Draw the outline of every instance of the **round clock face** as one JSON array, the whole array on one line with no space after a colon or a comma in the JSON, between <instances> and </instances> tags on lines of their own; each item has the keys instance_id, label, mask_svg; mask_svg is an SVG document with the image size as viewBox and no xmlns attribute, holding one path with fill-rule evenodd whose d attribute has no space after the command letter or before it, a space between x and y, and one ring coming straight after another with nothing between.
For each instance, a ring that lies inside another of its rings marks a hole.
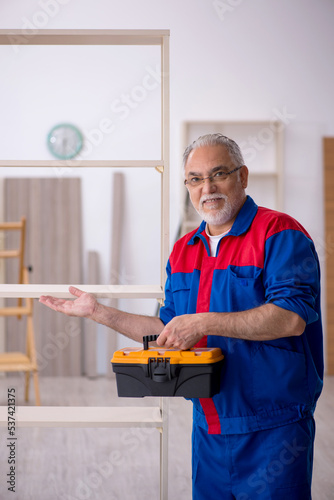
<instances>
[{"instance_id":1,"label":"round clock face","mask_svg":"<svg viewBox=\"0 0 334 500\"><path fill-rule=\"evenodd\" d=\"M49 149L53 156L60 159L70 159L75 157L79 153L82 148L83 144L83 138L81 132L74 126L70 124L59 124L52 129L48 135L47 140L47 144Z\"/></svg>"}]
</instances>

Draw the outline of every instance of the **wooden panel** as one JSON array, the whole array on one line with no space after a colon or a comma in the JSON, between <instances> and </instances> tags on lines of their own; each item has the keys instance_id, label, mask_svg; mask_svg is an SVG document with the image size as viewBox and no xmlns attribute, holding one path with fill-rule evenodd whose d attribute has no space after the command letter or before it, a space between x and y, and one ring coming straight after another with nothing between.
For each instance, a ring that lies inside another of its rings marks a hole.
<instances>
[{"instance_id":1,"label":"wooden panel","mask_svg":"<svg viewBox=\"0 0 334 500\"><path fill-rule=\"evenodd\" d=\"M112 217L111 240L110 271L110 285L118 285L120 281L120 265L122 242L122 235L124 207L124 177L123 173L118 172L113 175L112 204ZM108 329L107 346L108 355L110 359L117 348L117 337L118 333L114 330ZM109 306L118 309L118 298L114 298L109 301ZM107 363L107 376L112 377L114 376L111 364Z\"/></svg>"},{"instance_id":2,"label":"wooden panel","mask_svg":"<svg viewBox=\"0 0 334 500\"><path fill-rule=\"evenodd\" d=\"M324 138L323 142L324 160L324 186L325 208L325 233L326 241L332 241L334 238L334 138ZM326 288L327 310L327 370L328 374L334 374L334 318L332 308L334 301L334 257L333 252L326 252Z\"/></svg>"},{"instance_id":3,"label":"wooden panel","mask_svg":"<svg viewBox=\"0 0 334 500\"><path fill-rule=\"evenodd\" d=\"M80 283L82 279L81 183L79 179L61 179L18 178L14 179L5 179L5 221L18 221L23 214L27 219L25 264L32 267L29 277L30 283L35 286L41 283ZM82 320L78 318L70 318L52 311L36 302L34 306L34 320L37 355L40 373L46 375L78 375L82 373L81 358L81 342ZM25 351L24 339L25 320L19 321L15 318L7 318L7 351ZM6 283L17 283L17 262L10 258L6 270ZM6 305L16 305L9 299ZM9 248L13 243L8 239Z\"/></svg>"}]
</instances>

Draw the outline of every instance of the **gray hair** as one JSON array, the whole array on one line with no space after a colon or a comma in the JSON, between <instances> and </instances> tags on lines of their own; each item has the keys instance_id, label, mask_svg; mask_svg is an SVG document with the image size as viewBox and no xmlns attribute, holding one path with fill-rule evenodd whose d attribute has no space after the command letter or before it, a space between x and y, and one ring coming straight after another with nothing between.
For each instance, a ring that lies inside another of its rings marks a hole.
<instances>
[{"instance_id":1,"label":"gray hair","mask_svg":"<svg viewBox=\"0 0 334 500\"><path fill-rule=\"evenodd\" d=\"M219 133L209 134L201 136L186 148L183 155L183 172L185 171L185 167L189 156L191 152L195 149L205 146L212 146L221 145L226 148L235 167L239 166L244 165L244 160L240 148L236 142L229 138Z\"/></svg>"}]
</instances>

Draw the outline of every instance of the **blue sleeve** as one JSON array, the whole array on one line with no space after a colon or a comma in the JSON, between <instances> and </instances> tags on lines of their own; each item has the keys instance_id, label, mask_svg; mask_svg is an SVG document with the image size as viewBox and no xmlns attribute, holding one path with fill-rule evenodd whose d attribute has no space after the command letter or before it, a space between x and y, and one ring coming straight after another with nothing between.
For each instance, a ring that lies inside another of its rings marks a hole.
<instances>
[{"instance_id":1,"label":"blue sleeve","mask_svg":"<svg viewBox=\"0 0 334 500\"><path fill-rule=\"evenodd\" d=\"M175 309L171 287L171 267L169 259L166 267L167 277L165 287L165 296L164 305L160 309L159 315L161 320L165 325L175 317Z\"/></svg>"},{"instance_id":2,"label":"blue sleeve","mask_svg":"<svg viewBox=\"0 0 334 500\"><path fill-rule=\"evenodd\" d=\"M265 249L264 280L264 286L266 293L266 303L272 303L280 307L297 313L308 324L317 320L319 316L317 309L317 305L320 292L320 271L319 262L313 242L303 232L292 229L288 229L277 233L268 238Z\"/></svg>"}]
</instances>

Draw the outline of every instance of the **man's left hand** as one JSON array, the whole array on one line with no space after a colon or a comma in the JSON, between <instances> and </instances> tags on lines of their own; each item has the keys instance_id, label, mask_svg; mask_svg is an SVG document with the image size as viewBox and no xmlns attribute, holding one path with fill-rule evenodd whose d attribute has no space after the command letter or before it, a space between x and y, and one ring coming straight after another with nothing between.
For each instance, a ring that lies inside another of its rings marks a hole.
<instances>
[{"instance_id":1,"label":"man's left hand","mask_svg":"<svg viewBox=\"0 0 334 500\"><path fill-rule=\"evenodd\" d=\"M170 347L184 350L189 349L195 345L205 335L203 322L198 314L190 314L188 315L183 315L175 317L165 326L158 338L157 341L158 346L171 348Z\"/></svg>"}]
</instances>

